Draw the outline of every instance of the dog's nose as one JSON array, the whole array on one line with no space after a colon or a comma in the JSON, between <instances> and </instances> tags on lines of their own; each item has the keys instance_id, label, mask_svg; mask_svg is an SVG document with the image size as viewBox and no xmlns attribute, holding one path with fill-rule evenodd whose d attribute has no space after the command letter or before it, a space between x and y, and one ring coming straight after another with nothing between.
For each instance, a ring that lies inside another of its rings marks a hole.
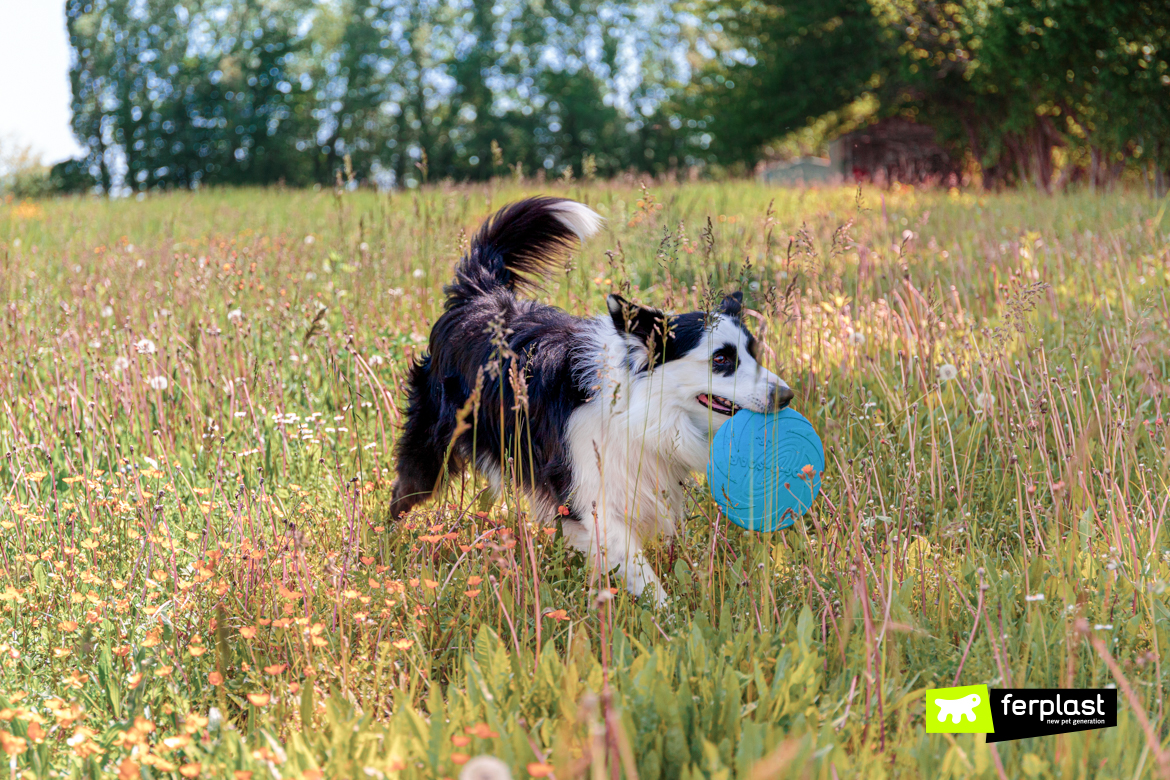
<instances>
[{"instance_id":1,"label":"dog's nose","mask_svg":"<svg viewBox=\"0 0 1170 780\"><path fill-rule=\"evenodd\" d=\"M794 397L793 391L787 386L775 385L771 388L770 395L770 407L773 411L777 411L786 408L790 403Z\"/></svg>"}]
</instances>

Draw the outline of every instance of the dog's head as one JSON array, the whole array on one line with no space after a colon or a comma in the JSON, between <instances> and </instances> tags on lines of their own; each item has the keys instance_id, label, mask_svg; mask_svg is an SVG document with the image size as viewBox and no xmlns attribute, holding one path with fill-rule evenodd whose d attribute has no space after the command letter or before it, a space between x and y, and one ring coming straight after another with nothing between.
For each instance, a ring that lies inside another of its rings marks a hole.
<instances>
[{"instance_id":1,"label":"dog's head","mask_svg":"<svg viewBox=\"0 0 1170 780\"><path fill-rule=\"evenodd\" d=\"M688 414L696 428L712 433L741 408L759 412L774 411L786 407L794 394L785 382L761 365L757 351L757 341L741 320L742 294L737 292L726 297L715 312L699 311L673 315L634 304L617 295L608 296L608 309L616 330L625 336L631 359L630 368L636 372L655 371L655 387L660 387L664 402L678 405Z\"/></svg>"}]
</instances>

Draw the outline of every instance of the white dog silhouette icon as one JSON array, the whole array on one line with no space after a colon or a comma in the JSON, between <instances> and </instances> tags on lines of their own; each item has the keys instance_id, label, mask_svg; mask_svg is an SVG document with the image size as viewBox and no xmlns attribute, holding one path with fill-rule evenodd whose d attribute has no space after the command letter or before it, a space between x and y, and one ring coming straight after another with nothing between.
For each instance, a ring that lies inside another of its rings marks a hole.
<instances>
[{"instance_id":1,"label":"white dog silhouette icon","mask_svg":"<svg viewBox=\"0 0 1170 780\"><path fill-rule=\"evenodd\" d=\"M939 722L945 722L948 716L951 717L952 723L959 724L964 716L971 722L976 722L976 716L973 709L981 703L981 696L975 693L956 699L947 699L935 698L935 702L939 707L939 712L937 718Z\"/></svg>"}]
</instances>

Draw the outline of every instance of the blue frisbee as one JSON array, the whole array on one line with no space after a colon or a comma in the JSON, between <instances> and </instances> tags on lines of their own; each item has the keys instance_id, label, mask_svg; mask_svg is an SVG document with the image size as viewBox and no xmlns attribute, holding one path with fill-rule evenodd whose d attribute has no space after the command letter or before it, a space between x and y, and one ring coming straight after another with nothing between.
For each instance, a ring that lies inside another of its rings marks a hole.
<instances>
[{"instance_id":1,"label":"blue frisbee","mask_svg":"<svg viewBox=\"0 0 1170 780\"><path fill-rule=\"evenodd\" d=\"M806 418L791 408L765 414L744 410L739 411L716 432L711 444L707 475L708 484L713 497L732 521L746 529L759 532L769 532L788 528L809 509L819 492L825 464L823 445L816 431ZM811 476L805 469L812 465Z\"/></svg>"}]
</instances>

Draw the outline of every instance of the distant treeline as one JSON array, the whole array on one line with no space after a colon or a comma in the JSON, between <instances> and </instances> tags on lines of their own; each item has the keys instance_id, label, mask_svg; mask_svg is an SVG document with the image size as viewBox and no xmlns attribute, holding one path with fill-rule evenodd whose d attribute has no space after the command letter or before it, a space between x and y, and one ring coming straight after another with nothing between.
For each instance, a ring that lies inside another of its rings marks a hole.
<instances>
[{"instance_id":1,"label":"distant treeline","mask_svg":"<svg viewBox=\"0 0 1170 780\"><path fill-rule=\"evenodd\" d=\"M480 180L499 175L608 176L623 171L745 171L795 137L817 146L834 134L886 116L928 124L955 161L991 186L1030 184L1048 191L1078 179L1103 187L1129 171L1164 193L1170 154L1170 6L1163 0L830 0L778 2L613 2L609 0L219 0L66 0L67 26L75 55L72 73L74 129L88 155L54 167L50 182L58 190L138 190L218 184L331 184L339 179L408 187L433 179Z\"/></svg>"}]
</instances>

